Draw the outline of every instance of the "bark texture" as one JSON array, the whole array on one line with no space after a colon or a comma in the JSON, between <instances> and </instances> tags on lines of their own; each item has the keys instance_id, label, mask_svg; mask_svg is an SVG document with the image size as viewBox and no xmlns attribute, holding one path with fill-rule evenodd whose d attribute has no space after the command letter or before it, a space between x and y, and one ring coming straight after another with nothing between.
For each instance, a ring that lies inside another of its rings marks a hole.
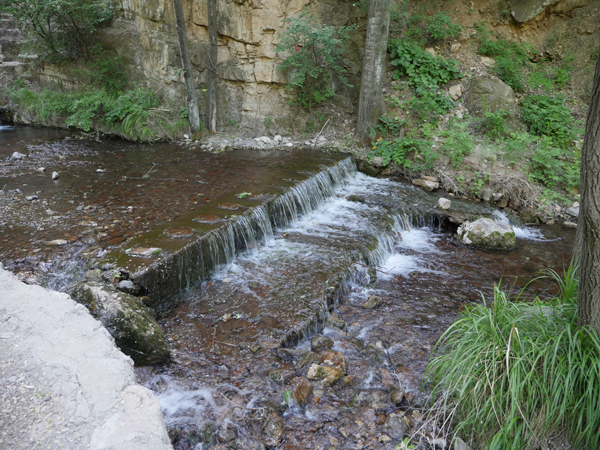
<instances>
[{"instance_id":1,"label":"bark texture","mask_svg":"<svg viewBox=\"0 0 600 450\"><path fill-rule=\"evenodd\" d=\"M176 27L184 73L187 95L187 105L190 128L190 132L194 134L200 131L200 122L197 96L193 74L192 64L189 53L187 39L185 23L185 17L182 2L182 0L173 0L174 9L176 20Z\"/></svg>"},{"instance_id":2,"label":"bark texture","mask_svg":"<svg viewBox=\"0 0 600 450\"><path fill-rule=\"evenodd\" d=\"M217 42L217 11L216 0L207 0L208 4L208 20L209 42L207 69L207 93L206 116L206 125L208 130L212 132L216 132L217 100L216 94L218 53Z\"/></svg>"},{"instance_id":3,"label":"bark texture","mask_svg":"<svg viewBox=\"0 0 600 450\"><path fill-rule=\"evenodd\" d=\"M596 64L592 93L587 118L586 128L581 160L581 203L574 255L579 263L579 275L578 326L587 325L600 332L600 55Z\"/></svg>"},{"instance_id":4,"label":"bark texture","mask_svg":"<svg viewBox=\"0 0 600 450\"><path fill-rule=\"evenodd\" d=\"M369 141L369 128L374 127L382 113L384 108L382 91L383 85L383 79L389 29L390 13L390 0L370 0L369 7L367 29L361 79L356 136L363 141Z\"/></svg>"}]
</instances>

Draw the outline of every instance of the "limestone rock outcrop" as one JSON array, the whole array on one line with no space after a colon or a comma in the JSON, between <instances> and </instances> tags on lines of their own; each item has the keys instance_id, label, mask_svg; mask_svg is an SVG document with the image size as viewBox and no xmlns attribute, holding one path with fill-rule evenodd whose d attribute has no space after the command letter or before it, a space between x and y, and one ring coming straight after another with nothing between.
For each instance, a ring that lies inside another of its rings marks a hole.
<instances>
[{"instance_id":1,"label":"limestone rock outcrop","mask_svg":"<svg viewBox=\"0 0 600 450\"><path fill-rule=\"evenodd\" d=\"M518 115L518 107L515 93L511 87L499 79L491 76L484 76L473 79L470 87L465 95L465 105L471 115L477 117L484 118L486 112L490 112L494 113L502 111L506 111L507 115L505 118L506 123L511 130L516 131L522 128Z\"/></svg>"}]
</instances>

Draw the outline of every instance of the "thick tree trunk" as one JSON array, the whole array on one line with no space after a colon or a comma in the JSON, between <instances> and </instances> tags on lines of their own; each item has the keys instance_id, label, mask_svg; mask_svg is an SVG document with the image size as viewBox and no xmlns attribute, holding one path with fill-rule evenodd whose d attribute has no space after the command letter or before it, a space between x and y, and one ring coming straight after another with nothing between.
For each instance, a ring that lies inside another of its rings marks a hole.
<instances>
[{"instance_id":1,"label":"thick tree trunk","mask_svg":"<svg viewBox=\"0 0 600 450\"><path fill-rule=\"evenodd\" d=\"M574 256L579 260L579 275L578 326L588 325L600 333L600 175L600 55L596 67L591 98L589 106L581 162L581 203Z\"/></svg>"},{"instance_id":2,"label":"thick tree trunk","mask_svg":"<svg viewBox=\"0 0 600 450\"><path fill-rule=\"evenodd\" d=\"M185 19L182 0L173 0L173 4L176 18L176 26L185 81L187 93L187 105L190 128L190 132L194 134L200 131L200 124L197 95L193 75L193 71L190 57L188 47L185 24Z\"/></svg>"},{"instance_id":3,"label":"thick tree trunk","mask_svg":"<svg viewBox=\"0 0 600 450\"><path fill-rule=\"evenodd\" d=\"M382 91L384 70L390 19L390 0L370 0L369 7L367 29L361 79L356 136L363 141L368 141L369 135L369 129L375 126L384 108Z\"/></svg>"},{"instance_id":4,"label":"thick tree trunk","mask_svg":"<svg viewBox=\"0 0 600 450\"><path fill-rule=\"evenodd\" d=\"M217 65L218 59L217 36L217 11L216 0L207 0L208 4L208 20L209 42L207 70L207 88L206 121L207 129L212 132L216 132L217 98L216 92L217 86Z\"/></svg>"}]
</instances>

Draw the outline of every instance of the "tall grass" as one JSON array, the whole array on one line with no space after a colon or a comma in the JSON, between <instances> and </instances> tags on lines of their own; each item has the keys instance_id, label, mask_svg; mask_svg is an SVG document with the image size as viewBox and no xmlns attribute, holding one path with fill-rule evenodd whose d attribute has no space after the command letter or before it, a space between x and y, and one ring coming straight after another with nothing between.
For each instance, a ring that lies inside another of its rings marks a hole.
<instances>
[{"instance_id":1,"label":"tall grass","mask_svg":"<svg viewBox=\"0 0 600 450\"><path fill-rule=\"evenodd\" d=\"M467 308L460 319L445 332L434 350L434 357L427 368L430 379L438 384L433 394L457 423L456 433L474 441L483 448L496 449L532 449L540 446L547 437L558 432L564 433L571 441L572 448L600 449L600 339L594 330L576 327L577 281L573 265L562 276L550 271L548 276L558 282L561 293L551 301L524 302L518 298L511 302L506 293L495 287L492 305L477 305Z\"/></svg>"}]
</instances>

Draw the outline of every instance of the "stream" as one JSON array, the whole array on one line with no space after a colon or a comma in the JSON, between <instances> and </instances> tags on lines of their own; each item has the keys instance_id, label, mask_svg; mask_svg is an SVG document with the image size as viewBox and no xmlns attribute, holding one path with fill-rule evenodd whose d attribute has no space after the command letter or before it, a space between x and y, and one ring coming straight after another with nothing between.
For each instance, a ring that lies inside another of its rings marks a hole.
<instances>
[{"instance_id":1,"label":"stream","mask_svg":"<svg viewBox=\"0 0 600 450\"><path fill-rule=\"evenodd\" d=\"M514 222L518 246L509 252L469 248L454 241L453 228L430 211L437 198L400 179L376 179L358 172L352 159L339 159L334 167L312 175L276 200L271 212L257 208L252 216L257 234L245 234L244 251L236 254L235 244L215 240L212 258L217 264L211 277L194 286L176 308L160 320L173 353L169 363L135 369L140 382L156 392L175 449L354 449L371 448L394 449L406 436L428 449L445 437L423 415L429 388L423 380L426 365L437 339L467 305L491 297L495 283L517 293L527 285L527 295L552 296L557 288L546 278L527 284L549 268L560 273L569 263L575 233L558 225L530 228ZM111 140L102 143L73 139L68 132L21 127L0 129L0 209L0 256L5 265L26 280L68 291L95 259L127 244L128 240L218 197L225 188L233 191L284 166L293 167L313 158L327 160L323 153L300 150L282 152L238 150L215 155L170 144L140 145ZM452 201L472 213L487 208L483 203ZM22 162L9 159L14 150L29 154ZM495 219L509 221L508 211L494 211ZM51 181L48 172L60 171L60 179ZM61 246L47 245L50 240L63 239ZM42 164L48 171L35 172Z\"/></svg>"}]
</instances>

